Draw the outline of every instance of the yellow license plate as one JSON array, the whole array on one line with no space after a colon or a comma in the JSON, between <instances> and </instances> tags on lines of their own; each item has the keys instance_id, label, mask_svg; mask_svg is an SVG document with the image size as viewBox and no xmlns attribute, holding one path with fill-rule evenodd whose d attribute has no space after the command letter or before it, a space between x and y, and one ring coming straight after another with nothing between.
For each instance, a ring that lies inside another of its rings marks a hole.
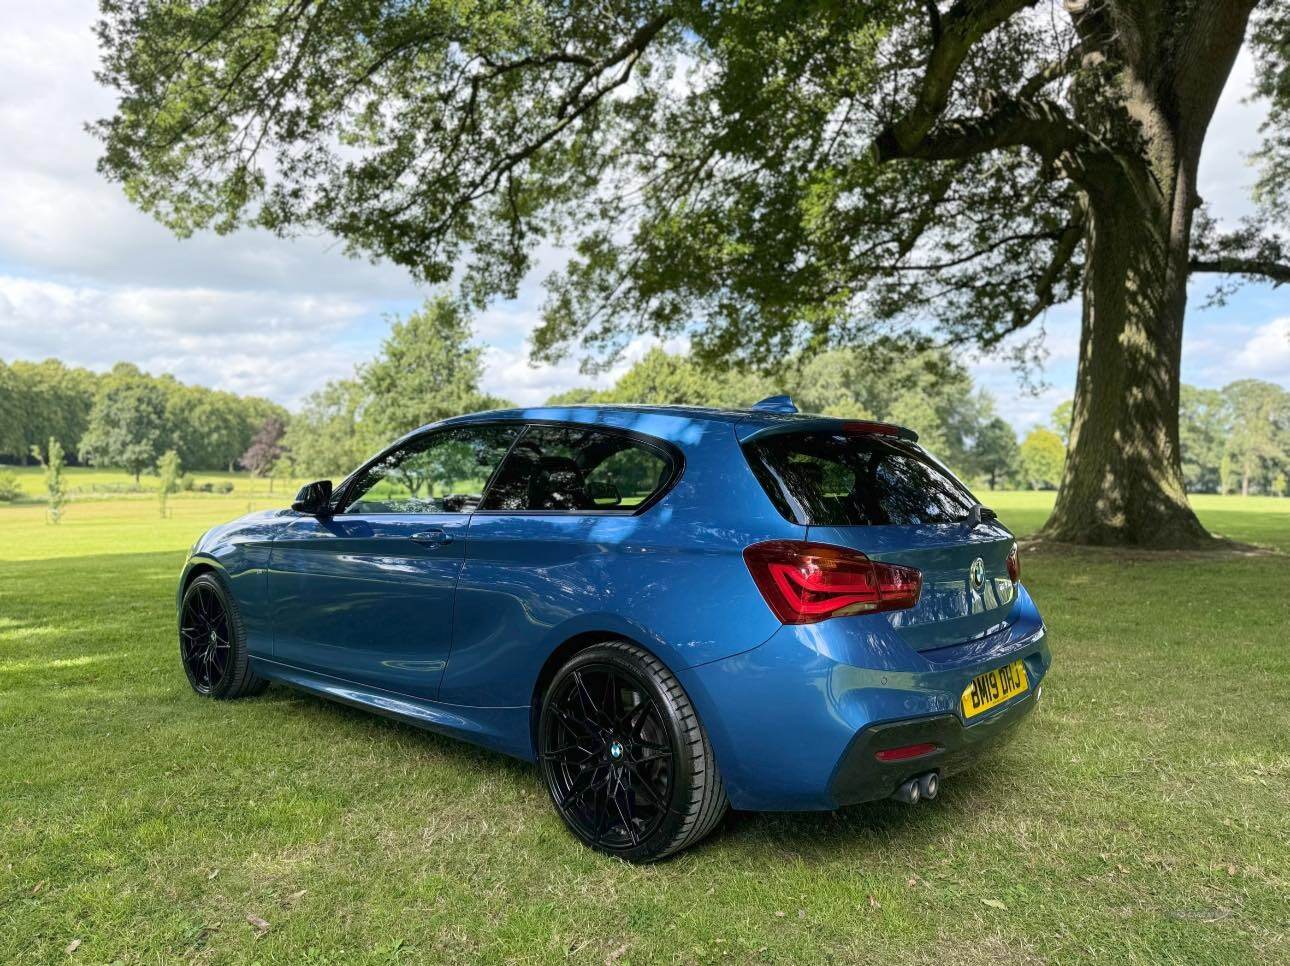
<instances>
[{"instance_id":1,"label":"yellow license plate","mask_svg":"<svg viewBox=\"0 0 1290 966\"><path fill-rule=\"evenodd\" d=\"M961 698L962 711L966 719L988 710L1026 691L1028 687L1028 681L1023 660L1017 660L1010 664L990 671L977 676L964 691Z\"/></svg>"}]
</instances>

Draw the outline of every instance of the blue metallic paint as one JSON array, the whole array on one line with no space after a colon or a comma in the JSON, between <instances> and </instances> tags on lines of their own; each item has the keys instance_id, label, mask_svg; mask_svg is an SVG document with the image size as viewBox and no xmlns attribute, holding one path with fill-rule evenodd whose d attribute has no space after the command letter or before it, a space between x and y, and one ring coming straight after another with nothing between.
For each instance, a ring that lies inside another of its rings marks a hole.
<instances>
[{"instance_id":1,"label":"blue metallic paint","mask_svg":"<svg viewBox=\"0 0 1290 966\"><path fill-rule=\"evenodd\" d=\"M691 697L709 733L732 805L752 809L835 808L829 782L856 733L874 723L958 713L958 697L973 675L1023 656L1035 687L1051 662L1042 622L1026 591L1007 580L1005 559L1013 537L1001 526L807 528L785 520L772 506L739 451L739 438L788 417L665 407L575 407L481 414L447 421L437 426L493 421L564 421L614 428L668 441L684 455L684 472L669 492L642 513L591 512L307 516L270 510L212 529L193 547L179 591L198 568L212 568L226 581L242 613L255 670L264 676L532 760L531 714L537 682L550 656L571 638L626 637L647 648L672 669ZM745 546L768 539L807 539L853 547L873 557L917 566L925 572L924 596L912 611L843 617L805 626L781 626L760 596L741 556ZM965 583L968 563L980 555L989 579L980 594ZM967 724L967 729L1015 712L1015 700ZM408 538L438 528L452 539L430 546Z\"/></svg>"}]
</instances>

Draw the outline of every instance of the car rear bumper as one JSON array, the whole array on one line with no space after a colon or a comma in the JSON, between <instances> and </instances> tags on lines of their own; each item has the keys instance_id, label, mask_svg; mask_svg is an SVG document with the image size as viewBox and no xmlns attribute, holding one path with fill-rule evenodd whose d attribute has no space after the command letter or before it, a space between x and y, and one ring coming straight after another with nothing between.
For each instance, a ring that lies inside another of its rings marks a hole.
<instances>
[{"instance_id":1,"label":"car rear bumper","mask_svg":"<svg viewBox=\"0 0 1290 966\"><path fill-rule=\"evenodd\" d=\"M878 635L880 614L782 629L769 640L748 652L677 672L708 732L731 804L739 809L775 811L825 810L889 795L908 777L935 770L947 775L960 770L1005 735L1033 709L1051 659L1042 622L1036 614L986 638L940 652L918 652ZM1004 704L970 719L963 719L959 698L976 675L1020 659L1025 661L1029 690ZM923 758L879 763L875 750L932 741L938 748ZM872 655L869 667L858 666L862 649ZM841 634L853 639L844 647L829 638Z\"/></svg>"},{"instance_id":2,"label":"car rear bumper","mask_svg":"<svg viewBox=\"0 0 1290 966\"><path fill-rule=\"evenodd\" d=\"M843 755L829 783L829 796L839 807L889 797L908 779L934 770L941 778L963 770L983 755L985 751L1009 738L1016 727L1038 704L1042 688L1033 687L1006 704L987 713L982 720L965 724L956 713L886 722L869 726L857 734ZM914 758L884 762L877 758L878 751L921 745L932 744L936 749Z\"/></svg>"}]
</instances>

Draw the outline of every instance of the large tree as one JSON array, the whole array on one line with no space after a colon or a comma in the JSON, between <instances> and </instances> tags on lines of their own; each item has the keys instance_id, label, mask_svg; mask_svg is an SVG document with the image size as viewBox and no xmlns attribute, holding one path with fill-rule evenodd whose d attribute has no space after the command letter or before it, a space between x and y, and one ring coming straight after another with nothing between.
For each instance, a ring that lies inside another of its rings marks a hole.
<instances>
[{"instance_id":1,"label":"large tree","mask_svg":"<svg viewBox=\"0 0 1290 966\"><path fill-rule=\"evenodd\" d=\"M368 397L365 414L377 435L390 440L423 425L466 412L511 405L482 392L478 384L483 374L483 348L472 343L474 327L461 301L442 295L426 302L418 312L394 321L377 357L359 369L359 380Z\"/></svg>"},{"instance_id":2,"label":"large tree","mask_svg":"<svg viewBox=\"0 0 1290 966\"><path fill-rule=\"evenodd\" d=\"M167 415L167 396L160 383L128 363L119 363L100 382L89 417L87 429L79 444L81 459L96 466L120 467L132 474L137 483L142 472L154 466L161 455L169 447L173 434Z\"/></svg>"},{"instance_id":3,"label":"large tree","mask_svg":"<svg viewBox=\"0 0 1290 966\"><path fill-rule=\"evenodd\" d=\"M353 252L388 258L434 283L451 279L464 261L463 290L476 301L514 293L542 242L571 244L577 257L549 280L550 296L534 345L540 359L576 349L603 363L635 333L688 334L701 356L773 363L798 348L860 343L891 330L990 348L1039 319L1050 305L1080 297L1084 316L1068 457L1048 535L1067 540L1180 547L1208 539L1185 499L1178 440L1179 372L1188 277L1199 272L1290 280L1287 244L1264 223L1195 231L1198 161L1215 107L1243 42L1259 56L1258 91L1271 100L1260 201L1283 226L1290 213L1290 0L752 0L618 0L588 5L536 0L212 0L206 3L102 0L102 81L120 92L116 114L95 127L106 145L101 167L137 203L179 232L257 224L283 233L321 228L342 237Z\"/></svg>"}]
</instances>

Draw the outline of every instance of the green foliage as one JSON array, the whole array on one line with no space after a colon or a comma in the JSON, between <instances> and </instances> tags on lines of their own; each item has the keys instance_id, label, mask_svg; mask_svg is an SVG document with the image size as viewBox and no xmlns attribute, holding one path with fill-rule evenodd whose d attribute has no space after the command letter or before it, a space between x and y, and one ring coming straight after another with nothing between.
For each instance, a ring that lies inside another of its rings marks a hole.
<instances>
[{"instance_id":1,"label":"green foliage","mask_svg":"<svg viewBox=\"0 0 1290 966\"><path fill-rule=\"evenodd\" d=\"M361 384L355 380L334 380L306 398L301 409L292 419L283 441L285 449L289 452L293 472L297 477L338 479L347 474L372 454L382 442L363 419L367 398Z\"/></svg>"},{"instance_id":2,"label":"green foliage","mask_svg":"<svg viewBox=\"0 0 1290 966\"><path fill-rule=\"evenodd\" d=\"M86 428L92 400L99 377L85 369L72 368L53 358L38 363L19 360L7 366L0 360L0 454L26 461L32 446L44 447L51 436L58 439L65 451L75 451Z\"/></svg>"},{"instance_id":3,"label":"green foliage","mask_svg":"<svg viewBox=\"0 0 1290 966\"><path fill-rule=\"evenodd\" d=\"M160 386L133 366L125 363L116 366L100 385L90 415L88 427L80 442L80 458L96 466L122 467L137 480L144 470L154 465L161 454L170 444L172 435L167 417L167 397Z\"/></svg>"},{"instance_id":4,"label":"green foliage","mask_svg":"<svg viewBox=\"0 0 1290 966\"><path fill-rule=\"evenodd\" d=\"M295 476L336 479L350 472L379 448L419 426L465 412L508 407L511 403L485 394L478 386L483 373L483 349L472 342L473 329L463 303L443 295L431 300L405 320L395 320L377 358L359 367L354 379L333 381L307 398L282 439L282 448L288 453ZM406 481L418 489L423 481Z\"/></svg>"},{"instance_id":5,"label":"green foliage","mask_svg":"<svg viewBox=\"0 0 1290 966\"><path fill-rule=\"evenodd\" d=\"M46 450L43 456L39 447L32 445L31 454L43 467L47 497L47 520L56 525L61 521L67 496L63 475L65 464L65 454L62 446L55 437L50 437L47 442Z\"/></svg>"},{"instance_id":6,"label":"green foliage","mask_svg":"<svg viewBox=\"0 0 1290 966\"><path fill-rule=\"evenodd\" d=\"M23 492L17 475L11 470L0 470L0 502L12 502L18 500Z\"/></svg>"},{"instance_id":7,"label":"green foliage","mask_svg":"<svg viewBox=\"0 0 1290 966\"><path fill-rule=\"evenodd\" d=\"M1069 447L1070 430L1073 414L1073 400L1067 400L1058 405L1054 410L1050 418L1050 427L1060 438L1064 446Z\"/></svg>"},{"instance_id":8,"label":"green foliage","mask_svg":"<svg viewBox=\"0 0 1290 966\"><path fill-rule=\"evenodd\" d=\"M366 396L364 417L377 437L393 439L422 425L467 412L496 407L497 400L486 397L478 388L483 372L483 349L471 344L473 330L464 306L457 300L442 295L431 300L405 320L395 320L377 358L359 369L359 381Z\"/></svg>"},{"instance_id":9,"label":"green foliage","mask_svg":"<svg viewBox=\"0 0 1290 966\"><path fill-rule=\"evenodd\" d=\"M1020 452L1015 432L1011 425L1000 417L995 416L984 423L976 434L971 453L971 463L975 475L984 479L989 489L1001 488L1013 482L1020 467Z\"/></svg>"},{"instance_id":10,"label":"green foliage","mask_svg":"<svg viewBox=\"0 0 1290 966\"><path fill-rule=\"evenodd\" d=\"M92 451L99 450L99 465L124 466L127 455L131 466L143 470L156 460L148 455L173 446L185 465L198 469L229 469L249 445L253 433L269 418L285 421L288 415L282 407L263 399L243 397L198 386L184 385L170 376L152 377L127 364L119 364L110 375L99 376L52 359L37 363L18 361L9 366L0 361L0 455L26 461L32 446L45 446L49 437L57 438L65 451L89 457ZM100 409L91 434L90 418L100 394L115 414L132 403L146 406L148 426L114 427L110 412ZM157 401L161 399L161 415L157 416ZM88 437L91 447L82 445Z\"/></svg>"},{"instance_id":11,"label":"green foliage","mask_svg":"<svg viewBox=\"0 0 1290 966\"><path fill-rule=\"evenodd\" d=\"M170 449L162 456L157 465L157 473L159 480L158 496L161 517L165 518L167 514L167 505L170 495L179 491L182 473L180 457L174 449Z\"/></svg>"},{"instance_id":12,"label":"green foliage","mask_svg":"<svg viewBox=\"0 0 1290 966\"><path fill-rule=\"evenodd\" d=\"M1055 489L1060 482L1065 458L1065 449L1059 436L1050 430L1038 427L1031 431L1021 443L1019 451L1022 479L1032 489Z\"/></svg>"},{"instance_id":13,"label":"green foliage","mask_svg":"<svg viewBox=\"0 0 1290 966\"><path fill-rule=\"evenodd\" d=\"M1271 477L1279 468L1290 464L1290 393L1277 385L1247 378L1224 387L1223 395L1230 408L1231 419L1226 448L1234 473L1239 476L1241 494L1248 495L1253 484L1256 489L1268 490Z\"/></svg>"}]
</instances>

